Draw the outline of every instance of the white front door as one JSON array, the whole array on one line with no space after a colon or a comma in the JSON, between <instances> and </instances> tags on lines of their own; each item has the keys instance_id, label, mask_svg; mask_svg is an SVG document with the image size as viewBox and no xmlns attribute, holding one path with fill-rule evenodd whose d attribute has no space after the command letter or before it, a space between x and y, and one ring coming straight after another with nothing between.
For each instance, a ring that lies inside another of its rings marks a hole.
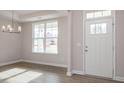
<instances>
[{"instance_id":1,"label":"white front door","mask_svg":"<svg viewBox=\"0 0 124 93\"><path fill-rule=\"evenodd\" d=\"M112 47L113 45L112 40L113 42L112 33L112 20L110 19L107 19L103 20L97 20L87 21L86 24L86 30L85 47L85 72L86 74L100 76L105 77L112 78L112 74L113 62L112 63L113 56L112 58L113 52Z\"/></svg>"}]
</instances>

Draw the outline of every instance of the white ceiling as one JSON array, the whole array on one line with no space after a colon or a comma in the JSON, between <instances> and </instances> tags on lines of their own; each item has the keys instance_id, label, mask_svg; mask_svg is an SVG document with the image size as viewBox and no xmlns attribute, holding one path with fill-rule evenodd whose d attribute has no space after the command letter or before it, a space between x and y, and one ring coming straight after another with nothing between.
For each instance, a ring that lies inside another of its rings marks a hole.
<instances>
[{"instance_id":1,"label":"white ceiling","mask_svg":"<svg viewBox=\"0 0 124 93\"><path fill-rule=\"evenodd\" d=\"M62 10L56 11L58 10L14 10L14 19L18 21L19 22L23 22L36 21L48 19L53 18L61 17L62 16L66 16L68 12L69 11ZM0 10L0 16L1 16L11 19L12 17L12 11L10 10Z\"/></svg>"},{"instance_id":2,"label":"white ceiling","mask_svg":"<svg viewBox=\"0 0 124 93\"><path fill-rule=\"evenodd\" d=\"M20 16L29 14L34 13L39 11L41 10L15 10L16 14Z\"/></svg>"}]
</instances>

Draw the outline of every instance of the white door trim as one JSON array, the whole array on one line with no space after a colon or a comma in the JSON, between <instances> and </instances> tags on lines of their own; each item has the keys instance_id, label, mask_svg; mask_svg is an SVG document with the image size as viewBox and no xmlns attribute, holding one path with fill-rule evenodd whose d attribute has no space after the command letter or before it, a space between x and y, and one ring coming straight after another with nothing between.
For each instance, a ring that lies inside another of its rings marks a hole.
<instances>
[{"instance_id":1,"label":"white door trim","mask_svg":"<svg viewBox=\"0 0 124 93\"><path fill-rule=\"evenodd\" d=\"M114 80L115 80L116 74L116 39L115 26L115 11L112 11L112 18L111 16L112 22L112 33L113 31L112 36L113 40L112 38L113 42L112 40L113 44L113 66L112 71L113 69L112 78ZM86 39L85 40L86 36L86 31L85 33L86 29L86 17L85 19L86 15L85 17L86 13L87 12L83 11L83 73L86 74L85 69L85 47L86 43L85 45Z\"/></svg>"},{"instance_id":2,"label":"white door trim","mask_svg":"<svg viewBox=\"0 0 124 93\"><path fill-rule=\"evenodd\" d=\"M68 36L68 46L67 44L68 48L68 53L67 51L68 55L68 59L67 62L68 60L67 71L67 76L72 76L72 71L71 58L71 32L72 18L72 12L70 11L68 11L68 17L67 15L68 19L68 32L67 30Z\"/></svg>"},{"instance_id":3,"label":"white door trim","mask_svg":"<svg viewBox=\"0 0 124 93\"><path fill-rule=\"evenodd\" d=\"M116 11L113 10L113 27L112 25L113 33L113 80L115 80L116 76L116 27L115 29L116 25L115 27L116 19Z\"/></svg>"}]
</instances>

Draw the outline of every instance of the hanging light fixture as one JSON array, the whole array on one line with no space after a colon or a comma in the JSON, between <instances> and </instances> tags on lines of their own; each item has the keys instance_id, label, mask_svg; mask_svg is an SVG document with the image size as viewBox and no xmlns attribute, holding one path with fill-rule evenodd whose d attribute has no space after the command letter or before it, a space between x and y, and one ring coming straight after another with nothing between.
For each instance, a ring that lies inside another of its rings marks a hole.
<instances>
[{"instance_id":1,"label":"hanging light fixture","mask_svg":"<svg viewBox=\"0 0 124 93\"><path fill-rule=\"evenodd\" d=\"M14 21L14 10L12 10L12 14L11 25L10 24L6 26L4 25L2 26L2 30L3 32L16 33L20 33L21 31L21 26L18 25L17 22Z\"/></svg>"}]
</instances>

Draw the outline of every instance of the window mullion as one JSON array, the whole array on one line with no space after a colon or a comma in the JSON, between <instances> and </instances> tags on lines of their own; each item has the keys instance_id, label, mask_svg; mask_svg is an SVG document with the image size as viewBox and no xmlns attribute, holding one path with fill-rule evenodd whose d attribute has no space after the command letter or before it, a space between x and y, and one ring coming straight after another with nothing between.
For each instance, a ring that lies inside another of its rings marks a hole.
<instances>
[{"instance_id":1,"label":"window mullion","mask_svg":"<svg viewBox=\"0 0 124 93\"><path fill-rule=\"evenodd\" d=\"M46 22L45 24L44 27L45 25L44 30L44 43L43 41L44 47L44 51L46 54Z\"/></svg>"}]
</instances>

